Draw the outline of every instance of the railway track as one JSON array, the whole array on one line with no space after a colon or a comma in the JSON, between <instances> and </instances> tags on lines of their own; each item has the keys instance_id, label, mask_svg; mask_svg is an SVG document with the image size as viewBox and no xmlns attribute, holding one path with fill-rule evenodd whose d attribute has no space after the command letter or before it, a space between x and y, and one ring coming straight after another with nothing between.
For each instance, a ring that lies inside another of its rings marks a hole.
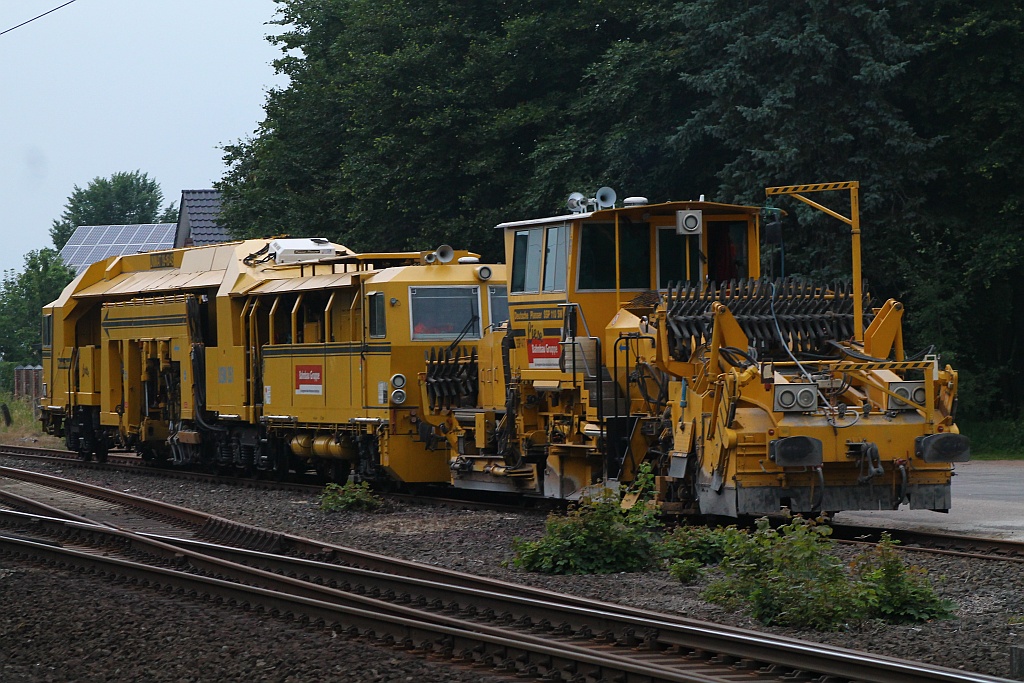
<instances>
[{"instance_id":1,"label":"railway track","mask_svg":"<svg viewBox=\"0 0 1024 683\"><path fill-rule=\"evenodd\" d=\"M833 538L842 543L872 545L877 543L883 532L887 532L904 550L980 559L993 559L1024 563L1024 542L952 534L922 530L897 529L874 526L833 524ZM90 469L120 471L144 471L149 474L234 486L286 489L319 495L323 488L323 483L277 482L170 469L148 467L135 455L111 453L106 463L83 462L72 452L43 448L0 445L0 455L10 455L30 461L63 464ZM419 495L388 493L389 497L403 502L494 510L545 512L545 508L525 508L515 504L505 504L461 498L453 499L437 495Z\"/></svg>"},{"instance_id":2,"label":"railway track","mask_svg":"<svg viewBox=\"0 0 1024 683\"><path fill-rule=\"evenodd\" d=\"M96 471L110 471L134 473L221 485L268 490L287 490L316 495L324 490L325 482L319 481L315 475L305 475L283 480L215 474L186 469L152 466L134 454L113 452L109 453L106 462L82 461L75 452L65 450L19 446L0 445L0 455L10 456L30 462L55 464ZM453 498L446 496L446 491L426 489L423 493L407 493L389 492L385 496L397 502L443 506L465 509L498 510L520 513L546 514L551 508L547 501L518 501L507 503L489 500L472 491L461 497Z\"/></svg>"},{"instance_id":3,"label":"railway track","mask_svg":"<svg viewBox=\"0 0 1024 683\"><path fill-rule=\"evenodd\" d=\"M97 572L120 579L294 617L330 627L339 634L516 677L574 681L712 681L735 680L780 681L994 681L1003 680L711 624L509 584L237 524L202 513L46 475L0 468L0 501L13 510L0 511L0 551L27 560Z\"/></svg>"}]
</instances>

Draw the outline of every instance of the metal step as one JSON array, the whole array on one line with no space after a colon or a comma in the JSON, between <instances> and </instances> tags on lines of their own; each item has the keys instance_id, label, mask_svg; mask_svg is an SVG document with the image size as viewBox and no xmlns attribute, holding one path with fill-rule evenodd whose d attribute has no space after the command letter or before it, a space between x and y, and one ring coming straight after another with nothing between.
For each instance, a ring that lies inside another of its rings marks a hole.
<instances>
[{"instance_id":1,"label":"metal step","mask_svg":"<svg viewBox=\"0 0 1024 683\"><path fill-rule=\"evenodd\" d=\"M622 399L623 395L617 383L610 378L606 368L602 368L603 374L606 378L602 380L601 385L602 397L601 397L603 417L609 417L614 415L616 411L616 398L619 398L618 411L623 414L628 413L628 402ZM594 379L585 381L583 386L585 391L584 397L588 402L587 419L597 419L598 381Z\"/></svg>"}]
</instances>

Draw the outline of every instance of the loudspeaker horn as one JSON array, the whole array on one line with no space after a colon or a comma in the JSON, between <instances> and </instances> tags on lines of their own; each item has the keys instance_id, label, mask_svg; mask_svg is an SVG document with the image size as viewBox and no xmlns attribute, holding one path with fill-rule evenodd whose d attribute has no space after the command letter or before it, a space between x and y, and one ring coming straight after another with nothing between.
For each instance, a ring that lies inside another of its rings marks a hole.
<instances>
[{"instance_id":1,"label":"loudspeaker horn","mask_svg":"<svg viewBox=\"0 0 1024 683\"><path fill-rule=\"evenodd\" d=\"M579 192L572 192L567 199L567 206L570 211L574 213L584 212L585 206L585 196Z\"/></svg>"},{"instance_id":2,"label":"loudspeaker horn","mask_svg":"<svg viewBox=\"0 0 1024 683\"><path fill-rule=\"evenodd\" d=\"M600 209L615 207L614 206L617 196L615 192L612 188L606 186L599 189L595 198Z\"/></svg>"},{"instance_id":3,"label":"loudspeaker horn","mask_svg":"<svg viewBox=\"0 0 1024 683\"><path fill-rule=\"evenodd\" d=\"M424 255L424 259L426 263L431 264L437 261L437 256L435 252L431 252Z\"/></svg>"},{"instance_id":4,"label":"loudspeaker horn","mask_svg":"<svg viewBox=\"0 0 1024 683\"><path fill-rule=\"evenodd\" d=\"M450 245L442 244L434 253L438 262L443 263L449 263L454 257L454 250Z\"/></svg>"}]
</instances>

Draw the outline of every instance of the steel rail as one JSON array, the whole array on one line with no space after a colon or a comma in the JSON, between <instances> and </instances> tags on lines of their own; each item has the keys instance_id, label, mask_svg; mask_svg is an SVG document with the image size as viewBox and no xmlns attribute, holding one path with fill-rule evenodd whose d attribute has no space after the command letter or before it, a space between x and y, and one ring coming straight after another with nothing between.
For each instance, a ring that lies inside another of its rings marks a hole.
<instances>
[{"instance_id":1,"label":"steel rail","mask_svg":"<svg viewBox=\"0 0 1024 683\"><path fill-rule=\"evenodd\" d=\"M249 533L261 539L259 543L265 547L269 544L299 553L314 554L328 553L343 561L373 567L388 567L395 559L286 534L276 534L273 541L268 540L267 530L165 503L55 476L11 468L0 467L0 476L12 476L44 485L62 485L61 482L69 482L66 488L85 495L94 495L110 502L152 510L155 515L180 519L184 523L207 528L204 533L212 538L225 538L234 535ZM833 538L842 541L877 540L884 531L901 543L901 549L971 558L1024 562L1024 543L1017 541L903 529L835 524ZM428 565L418 565L432 571L437 569ZM51 511L41 510L42 514L56 514ZM414 573L420 570L410 567L409 571ZM979 547L988 552L978 552Z\"/></svg>"},{"instance_id":2,"label":"steel rail","mask_svg":"<svg viewBox=\"0 0 1024 683\"><path fill-rule=\"evenodd\" d=\"M137 550L141 547L163 559L185 559L191 568L214 573L212 577L135 562L107 555L99 555L22 538L0 535L0 549L19 548L21 555L63 566L102 566L107 573L147 583L163 581L199 595L214 595L241 603L251 603L256 599L282 613L298 614L325 624L337 624L350 633L368 635L389 645L402 644L409 650L433 651L435 642L452 657L472 662L479 656L481 663L514 672L543 661L550 670L578 671L581 666L591 668L590 674L600 679L676 683L713 683L721 681L720 677L660 665L613 653L601 652L569 642L548 639L437 614L430 614L259 570L212 559L156 541L133 538L134 534L94 525L90 533L119 536ZM481 649L481 644L497 650L491 653ZM378 639L376 630L384 631Z\"/></svg>"},{"instance_id":3,"label":"steel rail","mask_svg":"<svg viewBox=\"0 0 1024 683\"><path fill-rule=\"evenodd\" d=\"M595 633L619 631L631 637L637 629L642 630L644 645L653 653L666 649L687 652L702 650L748 662L767 663L792 669L818 671L852 680L903 683L913 681L991 681L999 679L949 670L787 639L777 639L762 633L732 629L640 611L631 619L619 606L608 605L608 611L592 604L572 607L552 601L566 597L540 592L547 600L534 600L453 586L392 576L376 577L385 582L385 591L405 590L415 583L418 588L430 587L471 605L491 605L490 611L504 610L505 621L514 622L528 616L550 621L571 619L575 622L567 633ZM313 600L331 599L359 603L379 614L390 614L399 618L424 619L421 611L358 595L352 595L303 580L249 567L237 562L244 555L242 551L134 534L111 528L67 522L69 528L96 535L100 534L120 539L122 544L162 559L180 562L187 561L192 568L272 590L285 591ZM316 571L338 573L356 571L322 563L246 552L249 558L275 565L276 570L312 578ZM455 628L466 628L464 620L438 614L428 617L428 621ZM499 637L509 637L504 629L489 631L487 626L472 626ZM545 644L546 639L529 636L530 643ZM435 597L436 608L440 608L444 600ZM330 580L321 573L318 580L325 582ZM364 577L377 572L362 572Z\"/></svg>"},{"instance_id":4,"label":"steel rail","mask_svg":"<svg viewBox=\"0 0 1024 683\"><path fill-rule=\"evenodd\" d=\"M591 606L583 606L561 594L542 592L546 597L526 597L392 574L383 572L221 546L185 539L165 539L169 544L233 560L241 564L257 564L279 572L321 583L353 584L361 580L373 584L373 595L405 595L410 601L415 590L434 592L419 598L421 603L431 602L437 609L443 604L446 611L488 612L505 621L536 628L542 623L552 630L556 624L575 633L637 634L649 649L699 649L747 660L770 663L797 669L820 671L866 683L871 682L995 680L985 676L963 678L964 674L947 669L795 640L780 638L762 633L718 626L692 620L683 620L654 612L624 610L621 606L591 602Z\"/></svg>"},{"instance_id":5,"label":"steel rail","mask_svg":"<svg viewBox=\"0 0 1024 683\"><path fill-rule=\"evenodd\" d=\"M35 461L57 462L86 469L132 473L144 472L149 475L221 484L236 487L294 491L312 494L323 493L324 483L315 484L292 481L276 481L270 478L257 478L241 476L223 475L157 466L149 467L143 465L137 456L116 457L112 452L105 463L81 460L75 452L33 447L9 446L0 444L0 454ZM388 493L386 497L400 502L417 503L473 509L516 512L522 514L545 513L560 504L544 499L531 499L512 504L481 500L473 495L476 491L464 491L469 495L462 497L445 497L453 492L440 490L436 492L414 493Z\"/></svg>"}]
</instances>

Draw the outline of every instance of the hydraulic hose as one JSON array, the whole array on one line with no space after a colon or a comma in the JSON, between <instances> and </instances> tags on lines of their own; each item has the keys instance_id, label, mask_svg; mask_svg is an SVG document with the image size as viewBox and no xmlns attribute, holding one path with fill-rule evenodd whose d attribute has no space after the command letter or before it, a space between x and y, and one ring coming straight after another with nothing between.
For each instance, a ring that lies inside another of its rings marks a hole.
<instances>
[{"instance_id":1,"label":"hydraulic hose","mask_svg":"<svg viewBox=\"0 0 1024 683\"><path fill-rule=\"evenodd\" d=\"M812 501L811 511L814 512L820 511L824 498L825 486L824 475L822 466L815 466L813 468L816 473L818 481L818 488L816 500Z\"/></svg>"}]
</instances>

